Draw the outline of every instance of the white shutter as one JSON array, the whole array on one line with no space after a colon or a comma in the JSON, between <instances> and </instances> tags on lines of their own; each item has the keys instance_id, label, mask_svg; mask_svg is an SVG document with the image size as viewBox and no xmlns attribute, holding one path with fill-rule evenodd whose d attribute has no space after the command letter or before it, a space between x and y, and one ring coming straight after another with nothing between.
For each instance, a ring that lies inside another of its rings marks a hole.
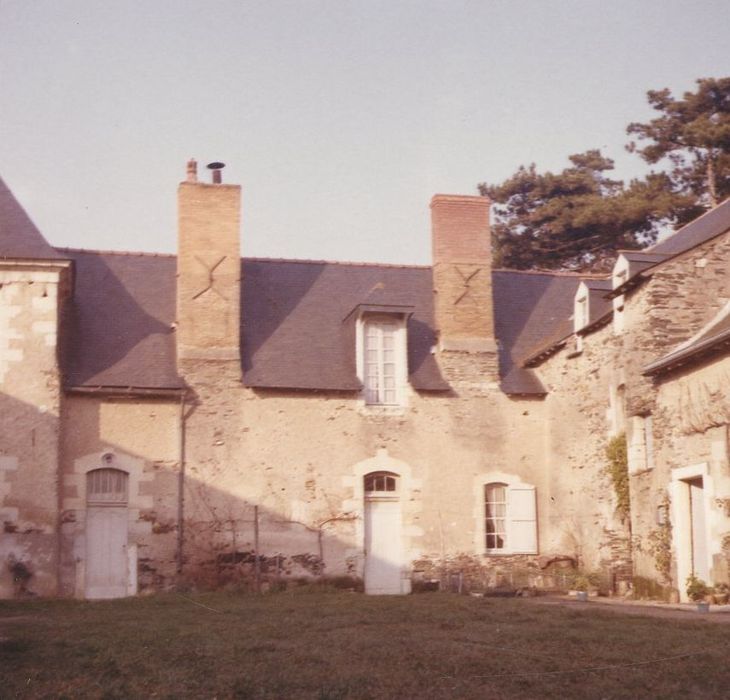
<instances>
[{"instance_id":1,"label":"white shutter","mask_svg":"<svg viewBox=\"0 0 730 700\"><path fill-rule=\"evenodd\" d=\"M511 553L537 554L536 492L534 486L521 485L519 486L509 486L508 491L507 511L508 517L508 548Z\"/></svg>"}]
</instances>

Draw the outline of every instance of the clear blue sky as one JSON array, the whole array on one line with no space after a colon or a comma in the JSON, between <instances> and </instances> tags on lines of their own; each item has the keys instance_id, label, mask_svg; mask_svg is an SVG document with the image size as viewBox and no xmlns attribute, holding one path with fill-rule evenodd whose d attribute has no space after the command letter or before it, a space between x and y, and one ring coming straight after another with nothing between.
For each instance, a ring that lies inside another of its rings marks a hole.
<instances>
[{"instance_id":1,"label":"clear blue sky","mask_svg":"<svg viewBox=\"0 0 730 700\"><path fill-rule=\"evenodd\" d=\"M346 0L0 0L0 173L52 244L75 247L173 252L176 246L175 193L189 157L227 162L223 180L244 185L243 252L252 256L428 263L430 256L428 201L434 192L475 194L477 182L503 180L521 164L536 162L540 169L562 169L569 154L597 147L616 160L616 176L626 179L644 172L639 158L624 152L626 124L651 118L645 91L665 87L679 93L692 88L696 78L730 75L730 13L726 0L514 0L450 1Z\"/></svg>"}]
</instances>

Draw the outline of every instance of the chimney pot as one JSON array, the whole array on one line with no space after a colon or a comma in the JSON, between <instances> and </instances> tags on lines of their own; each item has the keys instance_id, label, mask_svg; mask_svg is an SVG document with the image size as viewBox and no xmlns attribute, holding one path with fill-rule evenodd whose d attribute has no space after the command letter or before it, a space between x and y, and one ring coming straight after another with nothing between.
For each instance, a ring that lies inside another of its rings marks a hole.
<instances>
[{"instance_id":1,"label":"chimney pot","mask_svg":"<svg viewBox=\"0 0 730 700\"><path fill-rule=\"evenodd\" d=\"M213 184L222 184L222 170L225 166L225 164L221 162L211 162L206 167L212 171L212 180Z\"/></svg>"},{"instance_id":2,"label":"chimney pot","mask_svg":"<svg viewBox=\"0 0 730 700\"><path fill-rule=\"evenodd\" d=\"M187 182L197 182L197 163L195 159L191 158L187 163Z\"/></svg>"}]
</instances>

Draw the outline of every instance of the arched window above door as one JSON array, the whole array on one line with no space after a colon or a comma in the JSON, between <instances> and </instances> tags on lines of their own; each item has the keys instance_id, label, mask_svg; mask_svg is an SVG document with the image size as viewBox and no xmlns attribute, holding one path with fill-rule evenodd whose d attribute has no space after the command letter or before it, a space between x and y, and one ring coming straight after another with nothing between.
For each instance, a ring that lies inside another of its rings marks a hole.
<instances>
[{"instance_id":1,"label":"arched window above door","mask_svg":"<svg viewBox=\"0 0 730 700\"><path fill-rule=\"evenodd\" d=\"M110 468L101 468L87 472L87 505L126 505L128 501L128 474L122 470Z\"/></svg>"},{"instance_id":2,"label":"arched window above door","mask_svg":"<svg viewBox=\"0 0 730 700\"><path fill-rule=\"evenodd\" d=\"M385 471L379 471L365 475L364 480L364 491L366 494L387 493L396 493L398 486L398 475L394 473Z\"/></svg>"}]
</instances>

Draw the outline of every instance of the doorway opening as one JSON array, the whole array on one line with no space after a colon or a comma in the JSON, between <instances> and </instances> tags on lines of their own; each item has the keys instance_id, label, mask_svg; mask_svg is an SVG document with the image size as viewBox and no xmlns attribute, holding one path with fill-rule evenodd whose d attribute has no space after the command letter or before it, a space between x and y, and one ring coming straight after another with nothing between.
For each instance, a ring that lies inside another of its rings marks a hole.
<instances>
[{"instance_id":1,"label":"doorway opening","mask_svg":"<svg viewBox=\"0 0 730 700\"><path fill-rule=\"evenodd\" d=\"M104 599L128 596L129 581L128 546L128 474L124 471L112 468L101 468L87 472L86 483L87 504L86 515L86 562L85 597L91 599Z\"/></svg>"},{"instance_id":2,"label":"doorway opening","mask_svg":"<svg viewBox=\"0 0 730 700\"><path fill-rule=\"evenodd\" d=\"M365 592L369 594L391 595L404 593L402 523L399 476L393 472L379 471L364 475L364 540L365 562L364 570Z\"/></svg>"}]
</instances>

